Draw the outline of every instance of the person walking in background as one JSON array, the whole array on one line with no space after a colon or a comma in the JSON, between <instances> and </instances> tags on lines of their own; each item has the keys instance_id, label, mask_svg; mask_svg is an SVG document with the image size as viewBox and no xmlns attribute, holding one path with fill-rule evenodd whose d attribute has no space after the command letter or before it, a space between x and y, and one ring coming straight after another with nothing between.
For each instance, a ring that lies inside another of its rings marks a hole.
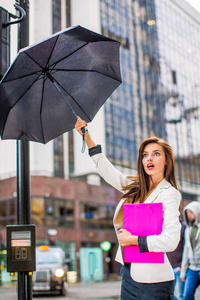
<instances>
[{"instance_id":1,"label":"person walking in background","mask_svg":"<svg viewBox=\"0 0 200 300\"><path fill-rule=\"evenodd\" d=\"M114 225L119 243L119 247L116 256L116 261L122 264L121 273L122 277L121 294L121 300L143 299L142 300L174 299L174 274L171 265L165 253L164 258L164 263L124 263L123 247L133 245L139 245L140 252L165 252L174 251L179 242L181 225L179 221L179 208L181 200L181 195L177 188L174 165L174 157L172 149L165 141L156 137L152 137L147 139L141 144L138 155L137 165L138 175L133 177L128 177L119 172L108 160L102 152L100 145L96 145L88 131L84 137L89 150L89 154L92 158L96 166L98 173L113 187L124 193L119 203L116 208L114 216ZM133 235L128 231L123 228L123 203L150 203L152 202L162 203L163 209L163 229L160 235L151 235L146 237ZM75 127L78 132L82 135L82 128L86 126L86 122L78 117Z\"/></svg>"},{"instance_id":2,"label":"person walking in background","mask_svg":"<svg viewBox=\"0 0 200 300\"><path fill-rule=\"evenodd\" d=\"M175 278L174 282L174 286L176 289L176 295L177 297L174 296L174 300L183 300L184 286L184 282L181 281L180 274L182 258L184 243L184 236L186 225L182 220L180 220L181 224L181 236L180 241L177 248L176 247L175 251L167 253L168 258L172 266L174 273Z\"/></svg>"},{"instance_id":3,"label":"person walking in background","mask_svg":"<svg viewBox=\"0 0 200 300\"><path fill-rule=\"evenodd\" d=\"M184 208L183 212L183 216L186 223L187 227L185 231L185 241L181 266L181 272L180 276L182 281L185 282L184 293L184 300L190 300L194 299L195 292L197 288L200 284L200 203L197 201L192 201Z\"/></svg>"}]
</instances>

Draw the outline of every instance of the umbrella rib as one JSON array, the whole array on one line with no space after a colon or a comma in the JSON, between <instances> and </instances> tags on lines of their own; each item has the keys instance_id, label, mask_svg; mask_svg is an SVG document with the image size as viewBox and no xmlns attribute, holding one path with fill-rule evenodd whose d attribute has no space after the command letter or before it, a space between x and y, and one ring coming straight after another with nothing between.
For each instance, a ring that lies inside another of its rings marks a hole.
<instances>
[{"instance_id":1,"label":"umbrella rib","mask_svg":"<svg viewBox=\"0 0 200 300\"><path fill-rule=\"evenodd\" d=\"M63 60L67 58L72 55L78 51L82 48L86 46L85 45L89 44L90 43L86 43L80 47L68 55L57 61L50 66L50 64L48 68L49 68L56 65L57 64ZM46 69L44 68L33 58L25 51L24 53L34 62L43 70ZM50 54L47 62L46 65L47 66L53 53L53 51L56 45L57 41L59 37L59 35L56 39L56 40Z\"/></svg>"},{"instance_id":2,"label":"umbrella rib","mask_svg":"<svg viewBox=\"0 0 200 300\"><path fill-rule=\"evenodd\" d=\"M47 64L46 62L46 66L47 66L49 62L55 47L59 37L58 35L57 37L53 47L48 59Z\"/></svg>"},{"instance_id":3,"label":"umbrella rib","mask_svg":"<svg viewBox=\"0 0 200 300\"><path fill-rule=\"evenodd\" d=\"M65 89L65 88L62 87L56 79L52 77L53 79L52 83L53 83L56 88L61 94L64 99L72 111L76 118L77 118L77 114L76 113L69 102L66 98L62 91L62 90L59 89L58 86L66 92L74 101L77 105L82 111L89 120L91 121L91 119L85 112L79 104L72 95L68 93Z\"/></svg>"},{"instance_id":4,"label":"umbrella rib","mask_svg":"<svg viewBox=\"0 0 200 300\"><path fill-rule=\"evenodd\" d=\"M6 80L5 83L11 82L19 79L26 78L28 77L26 76L30 76L35 75L38 73L39 75L35 81L36 81L41 74L41 71L36 71L38 72L34 72L27 75L23 75L16 78L10 79L11 80ZM4 83L3 81L2 85Z\"/></svg>"},{"instance_id":5,"label":"umbrella rib","mask_svg":"<svg viewBox=\"0 0 200 300\"><path fill-rule=\"evenodd\" d=\"M31 84L26 90L19 98L15 103L14 105L16 105L16 103L18 103L24 95L25 94L26 94L29 89L34 85L40 75L31 83ZM12 107L11 106L11 108L12 108Z\"/></svg>"},{"instance_id":6,"label":"umbrella rib","mask_svg":"<svg viewBox=\"0 0 200 300\"><path fill-rule=\"evenodd\" d=\"M36 64L42 69L40 70L45 70L46 66L45 68L43 67L33 58L25 51L23 52ZM57 37L53 47L50 54L47 62L46 65L47 66L49 61L51 57L56 44L58 39L58 37Z\"/></svg>"},{"instance_id":7,"label":"umbrella rib","mask_svg":"<svg viewBox=\"0 0 200 300\"><path fill-rule=\"evenodd\" d=\"M112 79L114 80L118 80L117 81L119 80L113 77L98 71L94 70L78 69L79 70L73 69L54 69L57 73L57 71L62 72L62 71L65 72L86 72L90 73L92 72L97 73Z\"/></svg>"},{"instance_id":8,"label":"umbrella rib","mask_svg":"<svg viewBox=\"0 0 200 300\"><path fill-rule=\"evenodd\" d=\"M25 51L24 53L34 62L43 70L44 68L33 58ZM58 39L58 37L57 37L53 47L50 54L47 62L46 65L47 66L49 61L51 57L56 44Z\"/></svg>"},{"instance_id":9,"label":"umbrella rib","mask_svg":"<svg viewBox=\"0 0 200 300\"><path fill-rule=\"evenodd\" d=\"M40 120L42 132L41 132L44 143L45 142L44 133L42 122L42 109L43 103L44 89L44 85L46 80L44 76L43 80L42 91L41 101L40 112Z\"/></svg>"},{"instance_id":10,"label":"umbrella rib","mask_svg":"<svg viewBox=\"0 0 200 300\"><path fill-rule=\"evenodd\" d=\"M65 59L69 57L80 50L82 48L91 43L87 42L86 43L75 50L71 53L63 57L59 60L55 62L51 65L48 67L53 67L53 69L55 68L52 66L55 66L59 63Z\"/></svg>"},{"instance_id":11,"label":"umbrella rib","mask_svg":"<svg viewBox=\"0 0 200 300\"><path fill-rule=\"evenodd\" d=\"M57 64L65 59L69 57L80 50L82 48L83 48L88 45L93 43L95 42L84 42L86 43L75 50L71 53L63 57L59 60L55 62L51 65L49 67L53 67L53 69L55 68L52 66L56 66L56 64Z\"/></svg>"},{"instance_id":12,"label":"umbrella rib","mask_svg":"<svg viewBox=\"0 0 200 300\"><path fill-rule=\"evenodd\" d=\"M25 51L23 52L35 63L42 69L36 72L31 73L27 75L20 76L15 79L11 79L6 81L7 82L14 81L19 79L26 78L28 76L29 76L39 73L39 72L42 73L42 71L40 71L45 69L34 59ZM63 58L52 64L50 67L54 66L52 65L56 66L56 64L73 54L79 50L87 44L84 44L84 45L80 47L75 51L71 53ZM52 50L49 58L48 61L49 62L51 55L52 57L53 49L55 48L56 42ZM53 70L58 70L53 68L55 67L51 68L53 69L49 69L52 71ZM58 39L57 37L56 41L57 43L57 39ZM60 71L63 71L61 70L57 69Z\"/></svg>"},{"instance_id":13,"label":"umbrella rib","mask_svg":"<svg viewBox=\"0 0 200 300\"><path fill-rule=\"evenodd\" d=\"M41 68L41 70L44 70L44 68L34 59L25 51L24 53L35 63ZM40 71L40 72L41 72L42 71Z\"/></svg>"},{"instance_id":14,"label":"umbrella rib","mask_svg":"<svg viewBox=\"0 0 200 300\"><path fill-rule=\"evenodd\" d=\"M16 105L16 103L18 103L24 95L33 85L37 80L38 79L34 80L34 81L26 90L15 103L14 105ZM9 111L7 115L7 117L5 122L6 124L6 120L7 121L10 110L14 107L12 106ZM20 139L23 134L23 131L17 139L18 141Z\"/></svg>"}]
</instances>

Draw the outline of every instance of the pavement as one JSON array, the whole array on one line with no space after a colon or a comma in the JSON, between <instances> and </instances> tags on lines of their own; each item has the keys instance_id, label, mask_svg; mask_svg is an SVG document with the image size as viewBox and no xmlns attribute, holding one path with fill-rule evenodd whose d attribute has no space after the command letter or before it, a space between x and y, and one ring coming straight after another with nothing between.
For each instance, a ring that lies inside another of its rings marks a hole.
<instances>
[{"instance_id":1,"label":"pavement","mask_svg":"<svg viewBox=\"0 0 200 300\"><path fill-rule=\"evenodd\" d=\"M40 299L43 300L59 299L57 300L81 300L79 299L86 300L119 300L120 298L121 280L117 280L115 281L92 282L88 283L81 283L69 284L67 296L49 295L37 295L32 298L38 300ZM0 287L0 300L17 300L18 298L16 287L17 286L8 286L6 287Z\"/></svg>"},{"instance_id":2,"label":"pavement","mask_svg":"<svg viewBox=\"0 0 200 300\"><path fill-rule=\"evenodd\" d=\"M38 300L49 300L53 299L64 300L81 300L79 299L86 300L120 300L121 280L109 280L111 281L96 282L84 283L80 283L69 284L67 296L49 295L38 295L33 297L33 299ZM0 300L17 300L18 298L16 286L6 286L0 287ZM196 290L195 300L200 300L200 287Z\"/></svg>"}]
</instances>

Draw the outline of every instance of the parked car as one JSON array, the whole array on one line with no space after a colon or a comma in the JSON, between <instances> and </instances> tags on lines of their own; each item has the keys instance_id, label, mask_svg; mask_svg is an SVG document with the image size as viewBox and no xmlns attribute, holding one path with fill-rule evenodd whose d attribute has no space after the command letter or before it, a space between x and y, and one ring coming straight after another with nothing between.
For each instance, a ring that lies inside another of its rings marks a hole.
<instances>
[{"instance_id":1,"label":"parked car","mask_svg":"<svg viewBox=\"0 0 200 300\"><path fill-rule=\"evenodd\" d=\"M33 280L32 278L33 288L33 294L40 293L48 293L59 292L60 295L66 295L68 287L67 278L67 274L68 268L67 264L68 260L65 260L65 254L63 250L59 247L53 246L52 247L44 245L45 246L40 246L36 248L36 270L33 274Z\"/></svg>"}]
</instances>

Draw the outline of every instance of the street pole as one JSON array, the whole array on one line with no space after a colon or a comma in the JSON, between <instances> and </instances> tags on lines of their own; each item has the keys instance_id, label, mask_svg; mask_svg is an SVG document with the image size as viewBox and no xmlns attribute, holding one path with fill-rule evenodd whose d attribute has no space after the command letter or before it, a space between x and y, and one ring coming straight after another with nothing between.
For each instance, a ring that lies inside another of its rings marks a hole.
<instances>
[{"instance_id":1,"label":"street pole","mask_svg":"<svg viewBox=\"0 0 200 300\"><path fill-rule=\"evenodd\" d=\"M31 215L30 192L30 173L29 150L29 141L22 141L18 140L17 143L17 204L17 221L18 225L27 225L31 223ZM19 0L19 4L24 10L27 16L23 20L18 26L18 50L29 45L29 0ZM32 277L26 272L18 272L18 300L32 300Z\"/></svg>"}]
</instances>

